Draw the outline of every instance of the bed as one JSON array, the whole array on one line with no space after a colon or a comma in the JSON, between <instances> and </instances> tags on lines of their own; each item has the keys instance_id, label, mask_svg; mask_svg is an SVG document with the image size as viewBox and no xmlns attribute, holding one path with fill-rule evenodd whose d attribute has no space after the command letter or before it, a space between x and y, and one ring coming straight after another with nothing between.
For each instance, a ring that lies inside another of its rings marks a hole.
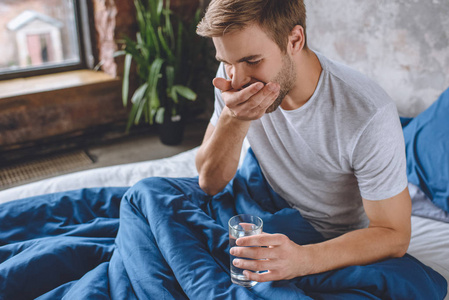
<instances>
[{"instance_id":1,"label":"bed","mask_svg":"<svg viewBox=\"0 0 449 300\"><path fill-rule=\"evenodd\" d=\"M401 118L406 143L408 175L410 192L413 201L412 236L408 254L440 274L446 279L439 295L446 294L449 280L449 120L449 90L447 90L432 106L415 118ZM190 178L197 176L194 160L197 147L172 157L157 160L96 169L65 175L5 190L0 192L0 227L14 219L11 214L20 215L20 209L35 210L31 215L30 222L21 233L11 233L15 237L20 236L20 242L32 243L36 238L42 239L42 236L27 236L27 230L34 231L34 226L45 228L45 222L53 217L49 211L68 198L73 197L94 199L108 194L107 204L111 207L116 207L130 186L138 185L147 178L159 177ZM106 238L112 243L104 247L101 262L84 271L74 270L77 275L66 282L56 284L50 289L45 290L42 286L53 280L57 282L62 275L52 279L45 279L38 288L27 279L24 284L40 294L32 294L24 293L23 298L32 298L41 295L42 299L50 299L64 295L69 299L80 293L88 287L100 291L104 298L118 298L129 286L115 292L117 297L111 297L111 283L103 282L101 288L92 283L99 282L110 275L105 265L111 258L104 253L113 252L115 233L102 231L101 238ZM6 273L2 273L2 268L14 261L15 256L25 255L28 246L20 245L20 249L4 251L9 245L3 239L0 248L0 275L4 278L3 287L15 285L6 279L38 271L33 280L38 280L40 267L36 270L29 267L34 258L26 259L24 268L14 276L16 268L9 265ZM383 299L382 296L364 295L359 291L355 294L334 296L309 293L315 299L357 299L366 297L370 299ZM270 288L251 296L236 294L221 295L223 299L231 299L236 295L242 298L259 299L261 294L267 299L276 299L266 293L273 290L283 291L289 288L283 286L276 289ZM37 223L32 220L42 206L26 206L31 202L45 201L52 204L45 208L47 214L46 218L36 219ZM176 299L186 297L184 293L178 294L168 294L163 297ZM78 214L81 208L63 208L70 214ZM81 251L70 248L71 269L77 260L73 258L73 252ZM50 235L67 237L73 234L53 231ZM245 143L240 166L244 165L243 159L249 147ZM99 202L92 202L87 209L92 211ZM66 224L72 215L57 221ZM323 278L315 279L321 285L325 284ZM401 289L399 284L395 283L392 289ZM289 292L281 297L289 298L293 295ZM79 283L90 279L86 286ZM18 285L15 290L22 290L24 286ZM49 269L57 275L57 268ZM402 299L396 295L387 298ZM101 252L98 247L94 249L96 253ZM256 285L261 290L265 285ZM178 285L171 290L180 290ZM22 298L16 294L15 300ZM60 195L52 198L47 195ZM82 222L78 220L72 224L77 224ZM21 230L13 228L11 232ZM64 243L62 239L55 243ZM296 293L292 298L299 297ZM306 286L312 284L307 281ZM447 294L444 299L449 300ZM63 265L68 265L66 260Z\"/></svg>"}]
</instances>

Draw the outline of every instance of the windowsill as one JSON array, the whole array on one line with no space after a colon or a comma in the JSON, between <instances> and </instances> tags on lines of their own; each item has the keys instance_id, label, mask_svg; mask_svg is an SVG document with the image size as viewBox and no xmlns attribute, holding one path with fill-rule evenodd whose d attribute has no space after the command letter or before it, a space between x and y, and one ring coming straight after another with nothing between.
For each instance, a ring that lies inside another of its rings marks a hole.
<instances>
[{"instance_id":1,"label":"windowsill","mask_svg":"<svg viewBox=\"0 0 449 300\"><path fill-rule=\"evenodd\" d=\"M22 78L0 81L0 99L33 94L83 86L105 82L116 81L120 79L114 78L104 72L88 70L77 70L67 72L44 75L26 78Z\"/></svg>"},{"instance_id":2,"label":"windowsill","mask_svg":"<svg viewBox=\"0 0 449 300\"><path fill-rule=\"evenodd\" d=\"M79 70L62 73L0 81L0 129L0 152L17 156L26 152L40 151L45 154L48 149L64 148L76 143L80 143L84 136L94 132L105 135L117 124L123 124L127 116L127 110L123 106L121 95L121 79L104 73L90 70Z\"/></svg>"}]
</instances>

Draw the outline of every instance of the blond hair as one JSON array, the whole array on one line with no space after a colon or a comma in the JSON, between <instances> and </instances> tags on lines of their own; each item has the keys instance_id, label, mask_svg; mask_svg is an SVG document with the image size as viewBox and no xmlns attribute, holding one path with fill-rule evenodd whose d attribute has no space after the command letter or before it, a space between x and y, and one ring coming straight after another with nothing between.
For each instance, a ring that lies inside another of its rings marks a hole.
<instances>
[{"instance_id":1,"label":"blond hair","mask_svg":"<svg viewBox=\"0 0 449 300\"><path fill-rule=\"evenodd\" d=\"M303 0L212 0L203 18L197 26L197 34L206 37L218 37L228 33L240 30L251 24L258 24L279 47L284 53L287 49L288 37L294 27L297 25L303 26L305 39L304 48L307 48L306 33L306 8Z\"/></svg>"}]
</instances>

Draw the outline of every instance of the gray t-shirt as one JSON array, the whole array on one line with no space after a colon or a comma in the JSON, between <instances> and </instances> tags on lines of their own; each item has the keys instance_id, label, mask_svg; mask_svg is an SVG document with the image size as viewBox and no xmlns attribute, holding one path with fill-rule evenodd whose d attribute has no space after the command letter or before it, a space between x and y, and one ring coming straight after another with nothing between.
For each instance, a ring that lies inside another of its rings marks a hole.
<instances>
[{"instance_id":1,"label":"gray t-shirt","mask_svg":"<svg viewBox=\"0 0 449 300\"><path fill-rule=\"evenodd\" d=\"M328 239L356 229L368 227L369 221L363 209L362 197L368 200L381 200L395 196L405 189L407 185L404 141L401 127L395 104L379 86L365 76L343 65L325 58L320 53L316 53L323 69L315 92L306 104L295 110L285 110L280 107L273 113L266 114L260 119L252 122L247 135L248 141L258 160L264 175L274 190L296 209L320 232ZM215 127L224 105L220 91L216 90L215 110L211 122ZM227 78L222 64L216 76Z\"/></svg>"}]
</instances>

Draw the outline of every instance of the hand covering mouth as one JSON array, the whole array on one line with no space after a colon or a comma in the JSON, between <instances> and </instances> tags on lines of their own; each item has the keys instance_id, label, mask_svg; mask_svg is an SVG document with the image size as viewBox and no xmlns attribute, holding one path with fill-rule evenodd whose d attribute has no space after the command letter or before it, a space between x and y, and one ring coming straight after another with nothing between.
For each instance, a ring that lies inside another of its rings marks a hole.
<instances>
[{"instance_id":1,"label":"hand covering mouth","mask_svg":"<svg viewBox=\"0 0 449 300\"><path fill-rule=\"evenodd\" d=\"M264 86L267 84L261 81L252 81L244 85L239 89L237 90L240 91L248 87L253 84L258 82L262 82L264 85Z\"/></svg>"}]
</instances>

